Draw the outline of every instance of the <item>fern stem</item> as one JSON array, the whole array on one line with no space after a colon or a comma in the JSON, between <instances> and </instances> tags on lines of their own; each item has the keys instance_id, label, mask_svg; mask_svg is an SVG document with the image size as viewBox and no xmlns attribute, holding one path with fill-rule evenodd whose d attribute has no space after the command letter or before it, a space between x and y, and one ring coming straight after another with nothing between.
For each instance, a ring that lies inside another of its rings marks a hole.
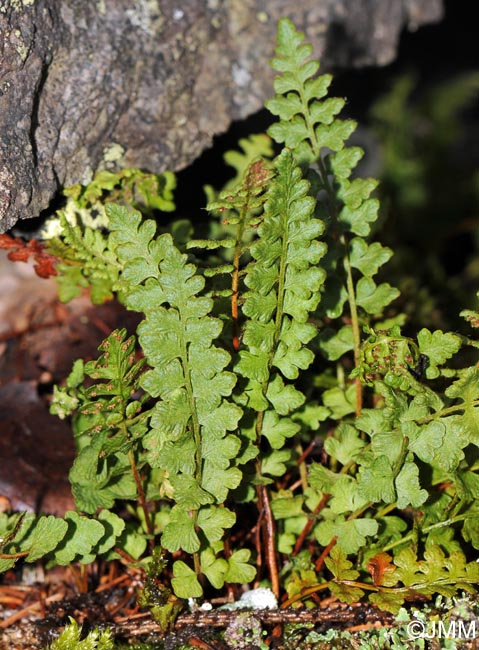
<instances>
[{"instance_id":1,"label":"fern stem","mask_svg":"<svg viewBox=\"0 0 479 650\"><path fill-rule=\"evenodd\" d=\"M238 309L239 287L240 260L242 252L242 241L245 229L247 215L249 207L249 201L247 200L242 207L240 215L235 244L235 249L233 263L232 286L231 306L232 320L232 338L233 350L238 351L240 346L239 337L239 324L238 320L239 316Z\"/></svg>"},{"instance_id":2,"label":"fern stem","mask_svg":"<svg viewBox=\"0 0 479 650\"><path fill-rule=\"evenodd\" d=\"M150 552L153 552L154 548L154 541L153 537L154 533L153 527L144 492L142 481L137 468L134 456L133 450L129 449L128 456L134 480L137 488L138 496L138 503L144 514L146 528L149 536L150 536L149 545Z\"/></svg>"},{"instance_id":3,"label":"fern stem","mask_svg":"<svg viewBox=\"0 0 479 650\"><path fill-rule=\"evenodd\" d=\"M121 350L118 350L118 356L114 365L118 369L117 388L121 401L121 418L120 428L122 437L125 441L130 440L131 437L128 429L126 409L130 395L130 387L122 371L123 361L121 352L127 348L128 343L123 343ZM131 447L128 451L128 458L137 490L138 496L138 504L142 510L144 515L146 529L149 536L148 544L151 553L153 553L154 547L154 531L143 487L143 483L136 464L134 452ZM118 342L122 341L121 333L117 332L115 338ZM132 422L129 422L130 427Z\"/></svg>"},{"instance_id":4,"label":"fern stem","mask_svg":"<svg viewBox=\"0 0 479 650\"><path fill-rule=\"evenodd\" d=\"M296 602L310 595L329 588L329 586L335 581L331 580L330 581L309 587L303 590L298 594L294 595L285 601L281 605L281 609L285 609L289 607Z\"/></svg>"},{"instance_id":5,"label":"fern stem","mask_svg":"<svg viewBox=\"0 0 479 650\"><path fill-rule=\"evenodd\" d=\"M323 550L320 555L315 564L315 572L319 572L322 570L324 563L327 557L337 542L337 537L338 536L334 535L328 544Z\"/></svg>"},{"instance_id":6,"label":"fern stem","mask_svg":"<svg viewBox=\"0 0 479 650\"><path fill-rule=\"evenodd\" d=\"M258 502L258 508L261 519L261 526L265 548L265 557L271 582L273 592L278 599L280 593L278 568L277 563L275 546L276 528L272 513L268 488L264 485L257 485L256 490ZM262 428L264 417L264 412L258 412L256 418L256 425L255 427L258 445L259 445L262 433ZM259 479L262 475L261 460L257 458L256 465L256 471ZM258 548L258 557L261 561L261 548ZM262 562L258 562L259 569Z\"/></svg>"},{"instance_id":7,"label":"fern stem","mask_svg":"<svg viewBox=\"0 0 479 650\"><path fill-rule=\"evenodd\" d=\"M268 487L260 484L257 491L259 509L264 513L263 533L266 550L266 561L270 577L273 593L279 598L279 578L275 546L276 528L271 509ZM277 303L276 307L274 341L268 360L268 368L271 373L273 360L281 333L281 329L284 315L283 311L288 240L287 234L288 230L288 213L286 209L283 214L283 233L282 250L280 258L280 267L278 272L277 295ZM261 440L264 412L258 412L256 420L256 435L258 446ZM263 383L263 394L266 395L271 376ZM257 461L257 471L259 478L261 475L261 462ZM285 204L289 206L290 195L285 196Z\"/></svg>"},{"instance_id":8,"label":"fern stem","mask_svg":"<svg viewBox=\"0 0 479 650\"><path fill-rule=\"evenodd\" d=\"M298 454L298 467L302 489L305 491L309 487L307 467L306 466L305 460L311 451L315 447L316 443L314 439L309 445L306 451L304 451L300 442L296 446L296 451Z\"/></svg>"},{"instance_id":9,"label":"fern stem","mask_svg":"<svg viewBox=\"0 0 479 650\"><path fill-rule=\"evenodd\" d=\"M23 551L25 552L11 553L13 554L5 553L0 553L0 559L4 560L17 559L28 556L30 552L31 551Z\"/></svg>"},{"instance_id":10,"label":"fern stem","mask_svg":"<svg viewBox=\"0 0 479 650\"><path fill-rule=\"evenodd\" d=\"M346 285L348 294L351 319L351 323L353 335L354 355L354 360L355 368L359 368L361 361L361 340L358 314L355 291L352 273L352 269L349 258L349 253L346 241L343 234L341 241L345 249L344 261L344 265L346 272ZM362 386L360 377L355 377L356 399L356 416L360 415L362 408Z\"/></svg>"},{"instance_id":11,"label":"fern stem","mask_svg":"<svg viewBox=\"0 0 479 650\"><path fill-rule=\"evenodd\" d=\"M283 312L285 285L286 263L288 244L288 239L286 234L284 235L282 245L282 251L280 261L280 266L278 276L277 302L275 322L274 344L270 356L270 361L269 365L271 369L274 356L280 336L284 313ZM287 215L285 215L283 219L283 232L287 233L288 231ZM289 204L289 193L286 199L286 203Z\"/></svg>"},{"instance_id":12,"label":"fern stem","mask_svg":"<svg viewBox=\"0 0 479 650\"><path fill-rule=\"evenodd\" d=\"M415 420L417 424L422 425L441 418L442 417L458 411L463 411L468 407L475 407L479 406L479 400L474 400L469 403L456 404L419 419Z\"/></svg>"},{"instance_id":13,"label":"fern stem","mask_svg":"<svg viewBox=\"0 0 479 650\"><path fill-rule=\"evenodd\" d=\"M240 251L235 251L234 259L233 263L234 267L232 278L231 315L232 313L232 346L234 351L238 351L240 346L239 337L238 308L239 286L239 267Z\"/></svg>"},{"instance_id":14,"label":"fern stem","mask_svg":"<svg viewBox=\"0 0 479 650\"><path fill-rule=\"evenodd\" d=\"M320 501L314 509L311 514L308 518L306 523L303 529L297 539L293 550L291 554L293 557L297 556L301 549L306 538L311 531L316 521L317 515L323 510L327 503L331 495L325 493Z\"/></svg>"},{"instance_id":15,"label":"fern stem","mask_svg":"<svg viewBox=\"0 0 479 650\"><path fill-rule=\"evenodd\" d=\"M348 294L348 298L351 320L351 324L353 336L354 358L355 369L359 367L361 362L361 338L359 320L353 276L349 255L349 244L344 234L341 234L339 240L344 250L343 261L346 274L346 289ZM328 175L319 151L317 153L318 158L317 163L323 185L328 196L329 203L331 214L337 224L339 208L334 191L329 180ZM360 378L356 376L355 380L356 396L356 405L355 409L356 417L360 415L362 408L362 386Z\"/></svg>"},{"instance_id":16,"label":"fern stem","mask_svg":"<svg viewBox=\"0 0 479 650\"><path fill-rule=\"evenodd\" d=\"M420 426L427 424L436 420L440 420L441 418L455 413L459 411L465 411L466 407L479 407L479 399L467 403L467 405L464 403L453 405L440 410L427 416L421 417L414 420L415 424ZM400 424L393 431L394 433L402 431L401 430ZM479 469L479 466L474 466L470 468L470 472L474 469Z\"/></svg>"},{"instance_id":17,"label":"fern stem","mask_svg":"<svg viewBox=\"0 0 479 650\"><path fill-rule=\"evenodd\" d=\"M384 517L391 512L397 508L397 507L396 503L391 503L378 510L375 516L375 518L380 518Z\"/></svg>"},{"instance_id":18,"label":"fern stem","mask_svg":"<svg viewBox=\"0 0 479 650\"><path fill-rule=\"evenodd\" d=\"M276 528L271 508L269 493L266 485L259 485L257 488L258 503L260 510L263 514L263 529L266 561L271 579L271 589L278 599L280 594L279 575L276 554L275 544Z\"/></svg>"},{"instance_id":19,"label":"fern stem","mask_svg":"<svg viewBox=\"0 0 479 650\"><path fill-rule=\"evenodd\" d=\"M185 339L183 334L186 330L186 323L184 323L183 315L179 308L179 315L182 323L181 346L182 363L185 377L185 383L191 415L192 413L193 433L195 448L195 478L198 485L201 486L202 480L202 466L201 443L201 436L200 425L197 413L193 387L191 379L191 371L188 358L188 351ZM195 570L198 576L201 574L201 566L198 552L193 552L193 558ZM194 526L196 527L198 511L192 509L191 514Z\"/></svg>"},{"instance_id":20,"label":"fern stem","mask_svg":"<svg viewBox=\"0 0 479 650\"><path fill-rule=\"evenodd\" d=\"M201 580L202 578L201 568L200 557L198 552L194 552L193 554L194 570L198 577L198 580ZM196 512L195 510L195 514L196 516Z\"/></svg>"},{"instance_id":21,"label":"fern stem","mask_svg":"<svg viewBox=\"0 0 479 650\"><path fill-rule=\"evenodd\" d=\"M475 518L474 515L467 514L457 515L446 520L425 527L421 529L421 533L428 533L436 529L452 526L454 524L460 521L464 521L470 518ZM387 551L415 539L418 531L415 529L406 536L394 541L383 547L382 551Z\"/></svg>"}]
</instances>

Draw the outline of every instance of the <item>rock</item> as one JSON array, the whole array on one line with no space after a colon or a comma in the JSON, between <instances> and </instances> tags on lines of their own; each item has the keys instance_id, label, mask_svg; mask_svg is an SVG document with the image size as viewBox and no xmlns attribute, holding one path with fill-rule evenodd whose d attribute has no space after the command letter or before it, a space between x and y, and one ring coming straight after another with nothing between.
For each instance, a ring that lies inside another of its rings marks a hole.
<instances>
[{"instance_id":1,"label":"rock","mask_svg":"<svg viewBox=\"0 0 479 650\"><path fill-rule=\"evenodd\" d=\"M272 91L273 74L267 63L274 50L277 19L287 15L306 32L325 68L385 65L395 57L399 35L403 27L411 29L442 19L442 0L298 0L294 4L286 0L139 0L135 3L125 0L5 0L0 3L0 41L3 47L0 70L0 233L8 229L20 219L35 217L46 208L59 188L90 179L94 169L136 166L155 172L180 169L195 159L212 141L214 135L225 131L233 120L241 119L258 110Z\"/></svg>"}]
</instances>

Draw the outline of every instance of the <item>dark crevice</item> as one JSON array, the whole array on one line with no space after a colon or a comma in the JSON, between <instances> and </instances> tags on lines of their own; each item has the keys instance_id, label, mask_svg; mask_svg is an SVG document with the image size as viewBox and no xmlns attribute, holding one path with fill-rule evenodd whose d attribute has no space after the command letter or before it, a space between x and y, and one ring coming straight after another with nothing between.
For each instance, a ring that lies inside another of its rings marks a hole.
<instances>
[{"instance_id":1,"label":"dark crevice","mask_svg":"<svg viewBox=\"0 0 479 650\"><path fill-rule=\"evenodd\" d=\"M31 146L33 162L36 168L38 165L38 149L36 139L36 134L39 124L39 115L40 103L43 90L48 77L49 69L50 64L47 61L43 61L35 93L33 97L29 137Z\"/></svg>"}]
</instances>

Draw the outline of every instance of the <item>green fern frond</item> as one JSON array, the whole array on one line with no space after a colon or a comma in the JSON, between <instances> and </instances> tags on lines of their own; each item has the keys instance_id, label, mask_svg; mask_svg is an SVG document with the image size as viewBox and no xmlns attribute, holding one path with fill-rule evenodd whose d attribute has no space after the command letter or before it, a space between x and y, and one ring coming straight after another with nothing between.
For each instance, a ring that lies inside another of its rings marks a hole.
<instances>
[{"instance_id":1,"label":"green fern frond","mask_svg":"<svg viewBox=\"0 0 479 650\"><path fill-rule=\"evenodd\" d=\"M126 338L126 330L115 330L100 346L101 355L98 359L84 364L80 361L75 364L66 388L60 389L56 386L50 411L62 417L74 413L74 427L79 451L69 475L76 506L83 512L94 513L98 507L112 507L116 498L137 498L137 489L132 472L132 455L146 429L146 415L141 413L145 396L134 396L139 388L144 359L136 360L134 337ZM85 388L84 381L85 375L96 382Z\"/></svg>"},{"instance_id":2,"label":"green fern frond","mask_svg":"<svg viewBox=\"0 0 479 650\"><path fill-rule=\"evenodd\" d=\"M377 285L373 279L380 267L390 259L392 252L378 243L370 244L365 241L378 217L379 201L371 196L378 183L373 179L350 178L363 153L359 147L345 147L345 142L357 126L352 120L343 121L336 117L344 105L343 99L325 98L332 78L328 75L316 76L320 63L310 60L312 49L288 19L281 19L278 28L278 46L271 66L280 73L275 80L276 97L265 104L267 108L280 118L278 123L271 126L269 132L274 139L291 147L296 157L304 167L312 166L307 173L322 193L320 201L328 226L325 240L328 246L328 253L323 262L327 275L325 296L315 316L320 320L340 319L347 304L350 314L351 325L340 324L336 333L333 326L321 333L320 344L325 355L332 360L353 351L355 367L360 366L361 326L368 324L371 318L380 316L384 310L400 293L387 283ZM356 413L360 412L362 400L361 385L356 379Z\"/></svg>"},{"instance_id":3,"label":"green fern frond","mask_svg":"<svg viewBox=\"0 0 479 650\"><path fill-rule=\"evenodd\" d=\"M225 215L222 222L222 228L218 233L221 237L215 240L192 240L186 248L201 248L212 250L223 248L223 256L230 264L220 257L217 264L210 264L204 275L208 277L213 277L227 273L231 275L231 289L220 288L222 295L231 295L231 304L233 349L237 350L239 346L239 303L241 290L240 281L242 258L249 249L251 241L255 235L255 229L261 221L265 194L274 173L264 160L260 159L250 163L246 170L241 184L231 191L226 190L221 193L215 202L208 204L208 211Z\"/></svg>"},{"instance_id":4,"label":"green fern frond","mask_svg":"<svg viewBox=\"0 0 479 650\"><path fill-rule=\"evenodd\" d=\"M250 354L261 359L260 366L272 364L281 367L289 349L297 351L315 335L315 328L307 323L308 315L315 310L320 300L320 291L325 275L318 263L325 253L325 244L317 240L324 230L323 222L312 217L316 201L308 195L309 183L303 179L292 155L288 150L284 150L275 163L277 174L268 190L264 219L258 229L258 239L250 249L254 262L247 267L245 281L248 290L245 296L243 311L249 320L246 325L243 340ZM297 371L293 370L285 373L290 378L297 378ZM276 349L281 341L282 353ZM312 352L307 355L311 362Z\"/></svg>"},{"instance_id":5,"label":"green fern frond","mask_svg":"<svg viewBox=\"0 0 479 650\"><path fill-rule=\"evenodd\" d=\"M57 264L60 301L67 302L81 294L83 289L91 287L91 299L94 304L100 304L116 296L122 301L124 284L117 284L122 270L111 241L106 230L108 226L108 203L114 201L120 201L132 207L139 206L146 213L156 210L167 212L174 210L173 191L176 186L175 175L169 172L159 175L145 173L137 169L126 169L116 173L105 171L98 171L91 183L86 186L77 185L66 189L64 193L68 198L66 206L45 223L42 233L43 238L47 240L47 250L61 261Z\"/></svg>"},{"instance_id":6,"label":"green fern frond","mask_svg":"<svg viewBox=\"0 0 479 650\"><path fill-rule=\"evenodd\" d=\"M32 513L18 513L14 514L0 513L0 573L13 567L18 560L23 559L27 562L36 562L41 559L56 565L67 565L73 562L91 563L100 554L105 554L113 548L125 527L125 522L113 512L103 511L95 518L86 517L73 511L68 511L63 518L43 515L37 516Z\"/></svg>"},{"instance_id":7,"label":"green fern frond","mask_svg":"<svg viewBox=\"0 0 479 650\"><path fill-rule=\"evenodd\" d=\"M268 133L276 142L283 143L294 151L296 157L300 164L310 164L319 159L322 148L337 151L342 149L345 141L357 127L353 120L342 121L334 117L344 108L345 100L338 98L329 98L319 101L326 95L332 79L331 75L315 76L319 68L319 62L310 59L312 52L312 46L304 41L304 34L297 31L293 23L288 19L280 19L278 26L278 43L275 56L271 62L272 67L281 74L275 79L274 86L277 96L265 103L266 107L273 114L279 117L279 121L268 128Z\"/></svg>"},{"instance_id":8,"label":"green fern frond","mask_svg":"<svg viewBox=\"0 0 479 650\"><path fill-rule=\"evenodd\" d=\"M252 263L246 269L245 283L248 289L242 309L247 319L243 337L244 350L240 350L236 371L250 381L246 390L249 406L260 413L276 406L278 414L287 415L304 403L304 396L291 385L285 385L282 378L297 379L300 370L306 369L312 362L314 355L307 345L316 334L316 327L308 321L309 314L315 311L320 300L320 291L325 278L324 272L318 265L327 248L318 239L324 231L324 224L313 216L315 201L308 193L310 184L304 179L290 151L285 149L275 161L275 176L268 191L263 220L258 229L258 239L251 248ZM299 429L299 425L286 418L279 419L271 411L264 417L262 433L267 436L275 449L281 447L286 436L294 435Z\"/></svg>"},{"instance_id":9,"label":"green fern frond","mask_svg":"<svg viewBox=\"0 0 479 650\"><path fill-rule=\"evenodd\" d=\"M78 184L67 188L62 192L67 199L66 205L63 211L70 222L74 223L78 220L84 225L92 228L107 227L108 222L105 212L105 207L108 202L126 204L135 209L140 209L147 214L154 210L165 212L170 212L175 209L174 198L174 191L176 187L176 179L174 174L168 171L161 174L151 174L135 168L128 168L115 172L101 170L96 172L91 182L86 185ZM47 239L58 234L56 230L56 219L54 215L46 223L42 231L43 237Z\"/></svg>"},{"instance_id":10,"label":"green fern frond","mask_svg":"<svg viewBox=\"0 0 479 650\"><path fill-rule=\"evenodd\" d=\"M114 291L121 269L115 254L109 244L108 237L103 231L84 226L78 221L73 225L61 211L60 216L60 222L62 229L62 236L54 238L48 241L47 250L61 261L56 265L59 272L58 279L60 300L66 302L79 295L84 288L91 286L91 299L94 304L100 304L113 298Z\"/></svg>"},{"instance_id":11,"label":"green fern frond","mask_svg":"<svg viewBox=\"0 0 479 650\"><path fill-rule=\"evenodd\" d=\"M225 190L221 192L215 201L208 204L207 209L211 212L223 214L222 223L225 228L224 233L230 235L219 239L207 240L192 240L187 244L187 248L203 248L212 250L222 247L233 250L233 255L236 261L241 256L247 237L246 233L247 229L256 226L260 219L259 215L262 209L265 191L271 179L272 173L268 166L263 160L259 159L250 163L245 172L241 183L232 190ZM238 266L235 261L234 267Z\"/></svg>"},{"instance_id":12,"label":"green fern frond","mask_svg":"<svg viewBox=\"0 0 479 650\"><path fill-rule=\"evenodd\" d=\"M224 528L233 514L225 508L217 509L215 505L225 501L230 490L238 486L242 473L232 465L242 443L232 432L236 431L242 412L230 399L237 378L225 369L230 364L230 354L214 344L222 329L221 321L211 316L213 300L201 295L205 281L174 245L170 235L164 233L147 246L156 251L158 263L156 273L152 273L147 261L138 259L135 249L125 245L118 245L118 252L125 266L125 273L137 287L130 288L127 307L144 313L145 318L138 328L139 340L151 369L142 376L141 385L152 397L159 398L151 412L151 429L143 438L147 460L151 467L167 470L176 502L162 536L162 545L170 551L181 549L194 554L200 552L201 542L197 529L201 529L205 537L211 541L212 522L216 521L216 527ZM115 241L130 241L138 231L136 219L123 219L122 207L110 206L110 225ZM189 569L175 564L180 580L188 580ZM150 229L151 224L147 222L141 227ZM197 572L201 569L196 555Z\"/></svg>"}]
</instances>

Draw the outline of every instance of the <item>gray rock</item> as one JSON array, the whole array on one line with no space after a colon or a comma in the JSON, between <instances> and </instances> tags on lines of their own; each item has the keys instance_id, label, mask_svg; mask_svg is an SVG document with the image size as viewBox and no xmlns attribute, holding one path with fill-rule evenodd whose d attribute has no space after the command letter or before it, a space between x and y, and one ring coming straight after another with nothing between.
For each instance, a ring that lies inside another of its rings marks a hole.
<instances>
[{"instance_id":1,"label":"gray rock","mask_svg":"<svg viewBox=\"0 0 479 650\"><path fill-rule=\"evenodd\" d=\"M19 220L37 216L62 186L88 181L95 169L134 166L157 172L184 168L211 144L214 135L226 131L230 123L256 112L272 92L272 73L267 64L273 53L277 19L289 15L298 27L305 30L325 68L385 65L395 58L400 31L442 19L442 0L241 0L17 0L0 0L0 233L10 228Z\"/></svg>"}]
</instances>

